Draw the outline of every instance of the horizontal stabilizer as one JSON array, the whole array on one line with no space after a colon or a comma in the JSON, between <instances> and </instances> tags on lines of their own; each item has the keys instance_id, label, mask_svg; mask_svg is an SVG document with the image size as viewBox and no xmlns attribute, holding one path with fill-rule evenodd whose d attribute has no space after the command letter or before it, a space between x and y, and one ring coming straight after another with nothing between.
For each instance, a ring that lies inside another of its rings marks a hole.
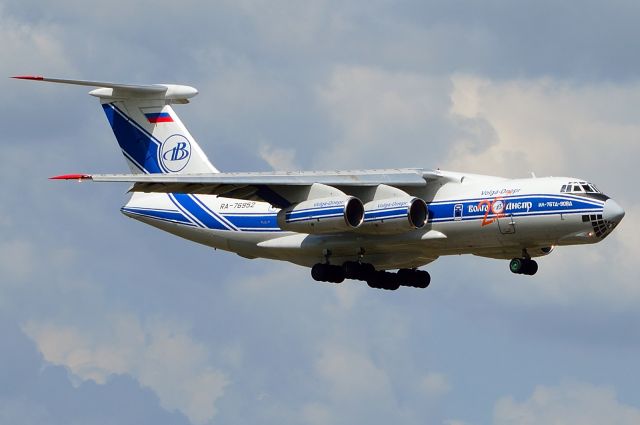
<instances>
[{"instance_id":1,"label":"horizontal stabilizer","mask_svg":"<svg viewBox=\"0 0 640 425\"><path fill-rule=\"evenodd\" d=\"M186 100L198 94L197 89L185 85L163 84L139 85L85 80L50 78L42 76L34 76L25 75L11 77L15 79L48 82L93 87L99 88L89 93L92 95L101 98L115 98L119 97L128 98L158 98L170 100Z\"/></svg>"}]
</instances>

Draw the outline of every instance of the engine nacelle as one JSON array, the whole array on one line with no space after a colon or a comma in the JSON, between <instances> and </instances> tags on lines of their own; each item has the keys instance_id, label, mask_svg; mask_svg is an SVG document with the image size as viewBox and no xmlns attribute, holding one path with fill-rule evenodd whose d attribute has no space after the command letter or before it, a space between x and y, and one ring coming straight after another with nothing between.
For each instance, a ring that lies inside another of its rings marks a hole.
<instances>
[{"instance_id":1,"label":"engine nacelle","mask_svg":"<svg viewBox=\"0 0 640 425\"><path fill-rule=\"evenodd\" d=\"M362 225L364 218L364 207L360 199L350 196L322 198L307 200L282 210L278 214L278 224L281 229L295 232L315 234L352 231Z\"/></svg>"},{"instance_id":2,"label":"engine nacelle","mask_svg":"<svg viewBox=\"0 0 640 425\"><path fill-rule=\"evenodd\" d=\"M407 197L391 198L371 201L365 204L365 209L364 222L359 231L366 233L401 233L417 229L424 227L428 219L428 209L424 200L414 197Z\"/></svg>"}]
</instances>

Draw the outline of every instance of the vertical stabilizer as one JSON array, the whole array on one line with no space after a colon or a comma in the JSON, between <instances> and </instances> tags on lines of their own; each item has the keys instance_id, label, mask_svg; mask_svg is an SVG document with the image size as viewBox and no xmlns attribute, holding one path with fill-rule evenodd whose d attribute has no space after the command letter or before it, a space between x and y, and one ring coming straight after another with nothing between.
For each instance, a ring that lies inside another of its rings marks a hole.
<instances>
[{"instance_id":1,"label":"vertical stabilizer","mask_svg":"<svg viewBox=\"0 0 640 425\"><path fill-rule=\"evenodd\" d=\"M13 78L94 87L99 87L89 93L99 98L120 147L133 173L218 173L217 169L213 166L172 108L171 104L185 104L198 93L196 89L188 86L165 84L138 85L91 81L50 78L39 76L19 76Z\"/></svg>"}]
</instances>

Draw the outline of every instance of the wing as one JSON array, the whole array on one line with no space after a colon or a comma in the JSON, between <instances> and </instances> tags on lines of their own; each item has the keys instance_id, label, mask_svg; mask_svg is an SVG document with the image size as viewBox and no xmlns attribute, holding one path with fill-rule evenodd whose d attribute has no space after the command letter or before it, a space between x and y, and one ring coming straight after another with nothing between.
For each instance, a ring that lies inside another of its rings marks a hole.
<instances>
[{"instance_id":1,"label":"wing","mask_svg":"<svg viewBox=\"0 0 640 425\"><path fill-rule=\"evenodd\" d=\"M89 175L85 174L75 174L52 177L52 179L71 180L91 180L97 182L124 182L133 184L129 191L140 192L210 194L239 199L265 201L277 207L283 208L306 199L313 185L318 184L334 187L347 193L351 193L377 187L382 184L400 188L417 188L426 186L428 179L437 175L433 172L417 169L383 169L375 170L326 171L235 173L195 174L102 174Z\"/></svg>"}]
</instances>

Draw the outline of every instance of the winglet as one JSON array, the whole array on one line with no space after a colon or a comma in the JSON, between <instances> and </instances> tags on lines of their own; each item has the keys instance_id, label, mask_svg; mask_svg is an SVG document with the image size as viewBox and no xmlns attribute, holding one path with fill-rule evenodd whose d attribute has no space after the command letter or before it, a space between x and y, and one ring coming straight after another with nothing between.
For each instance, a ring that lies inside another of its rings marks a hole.
<instances>
[{"instance_id":1,"label":"winglet","mask_svg":"<svg viewBox=\"0 0 640 425\"><path fill-rule=\"evenodd\" d=\"M76 180L80 181L85 180L91 180L93 176L86 174L65 174L67 175L62 175L50 177L49 179L52 180Z\"/></svg>"}]
</instances>

